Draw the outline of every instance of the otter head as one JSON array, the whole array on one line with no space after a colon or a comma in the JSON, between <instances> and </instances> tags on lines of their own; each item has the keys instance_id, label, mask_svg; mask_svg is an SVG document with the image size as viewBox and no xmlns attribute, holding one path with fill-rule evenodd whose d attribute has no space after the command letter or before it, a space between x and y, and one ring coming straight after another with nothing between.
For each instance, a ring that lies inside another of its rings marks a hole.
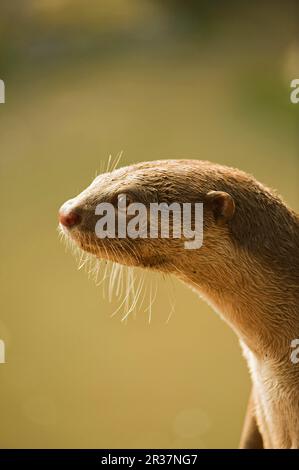
<instances>
[{"instance_id":1,"label":"otter head","mask_svg":"<svg viewBox=\"0 0 299 470\"><path fill-rule=\"evenodd\" d=\"M226 192L217 190L214 179L209 179L205 162L200 165L191 164L187 161L166 160L154 162L142 163L122 168L100 175L80 194L62 205L59 212L60 227L82 249L100 258L111 260L123 264L151 268L166 272L194 269L199 262L209 263L213 249L223 250L225 243L229 243L228 224L234 215L235 207L232 197Z\"/></svg>"}]
</instances>

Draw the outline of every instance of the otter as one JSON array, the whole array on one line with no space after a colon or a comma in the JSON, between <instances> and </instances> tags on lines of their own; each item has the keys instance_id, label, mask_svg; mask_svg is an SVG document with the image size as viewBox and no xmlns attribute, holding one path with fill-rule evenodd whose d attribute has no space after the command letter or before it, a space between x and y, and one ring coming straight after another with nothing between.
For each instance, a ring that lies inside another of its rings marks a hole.
<instances>
[{"instance_id":1,"label":"otter","mask_svg":"<svg viewBox=\"0 0 299 470\"><path fill-rule=\"evenodd\" d=\"M80 194L67 202L59 209L60 227L81 249L100 258L131 266L136 266L174 275L196 291L221 315L238 336L251 375L252 389L240 443L240 448L299 448L299 365L290 360L292 340L299 337L299 217L275 192L240 170L205 161L191 160L162 160L135 164L101 174ZM118 194L126 194L130 202L137 201L148 205L153 202L203 203L203 244L200 249L186 250L182 238L131 238L99 239L95 233L95 225L98 219L95 213L95 206L102 202L109 202L115 206Z\"/></svg>"}]
</instances>

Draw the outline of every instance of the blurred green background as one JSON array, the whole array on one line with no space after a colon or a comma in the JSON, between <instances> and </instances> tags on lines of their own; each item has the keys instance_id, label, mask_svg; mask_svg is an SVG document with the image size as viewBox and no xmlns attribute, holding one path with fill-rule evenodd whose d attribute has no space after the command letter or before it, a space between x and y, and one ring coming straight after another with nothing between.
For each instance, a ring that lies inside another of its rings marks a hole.
<instances>
[{"instance_id":1,"label":"blurred green background","mask_svg":"<svg viewBox=\"0 0 299 470\"><path fill-rule=\"evenodd\" d=\"M236 337L208 306L193 293L175 280L161 280L150 323L143 308L124 325L120 314L110 318L118 303L109 302L83 271L78 271L74 258L57 239L57 210L62 203L86 187L103 161L123 150L122 164L165 158L198 158L238 167L253 174L264 183L277 189L294 209L299 209L298 178L299 174L298 139L299 105L290 104L290 81L299 77L298 8L295 1L238 2L119 0L2 0L0 8L0 78L6 82L6 104L0 105L1 215L1 295L0 338L6 342L6 364L0 364L0 447L5 448L24 447L172 448L237 447L250 386L248 374ZM175 310L169 322L167 320L171 306L167 294L170 287L174 293Z\"/></svg>"}]
</instances>

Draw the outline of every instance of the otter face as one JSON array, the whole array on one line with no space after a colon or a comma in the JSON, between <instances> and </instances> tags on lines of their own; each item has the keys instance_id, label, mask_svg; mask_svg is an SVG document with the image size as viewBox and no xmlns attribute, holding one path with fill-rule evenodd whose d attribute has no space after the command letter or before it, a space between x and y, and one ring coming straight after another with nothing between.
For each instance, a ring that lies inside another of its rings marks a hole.
<instances>
[{"instance_id":1,"label":"otter face","mask_svg":"<svg viewBox=\"0 0 299 470\"><path fill-rule=\"evenodd\" d=\"M204 234L212 230L213 225L219 225L234 213L234 205L232 199L225 193L205 190L206 184L201 187L199 178L194 181L193 171L182 171L181 165L168 163L166 170L164 161L163 167L160 162L143 163L119 169L100 175L79 195L63 204L58 212L61 230L75 242L81 249L98 257L131 266L141 266L170 272L176 263L178 256L188 261L188 251L201 249ZM203 210L204 202L207 207Z\"/></svg>"}]
</instances>

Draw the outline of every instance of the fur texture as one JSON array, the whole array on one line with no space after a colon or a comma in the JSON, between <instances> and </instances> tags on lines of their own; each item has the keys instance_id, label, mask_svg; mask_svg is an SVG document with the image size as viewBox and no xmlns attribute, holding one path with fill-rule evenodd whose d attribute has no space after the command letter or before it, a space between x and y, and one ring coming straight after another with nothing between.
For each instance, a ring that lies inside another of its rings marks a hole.
<instances>
[{"instance_id":1,"label":"fur texture","mask_svg":"<svg viewBox=\"0 0 299 470\"><path fill-rule=\"evenodd\" d=\"M72 210L80 214L82 221L80 225L69 230L69 234L81 248L97 256L131 266L139 266L173 274L193 288L222 315L239 337L249 368L253 384L253 405L251 413L258 426L265 448L299 448L299 364L293 364L290 359L292 339L299 338L299 218L274 191L270 190L242 171L203 161L189 160L164 160L137 164L99 175L88 188L71 201ZM95 206L101 202L114 202L119 193L126 193L131 200L148 204L152 202L180 202L204 202L204 244L199 250L186 250L181 239L97 239L94 232L95 223L98 218L94 213ZM229 217L223 217L227 212L224 198L216 207L208 195L212 191L225 193L231 202Z\"/></svg>"}]
</instances>

